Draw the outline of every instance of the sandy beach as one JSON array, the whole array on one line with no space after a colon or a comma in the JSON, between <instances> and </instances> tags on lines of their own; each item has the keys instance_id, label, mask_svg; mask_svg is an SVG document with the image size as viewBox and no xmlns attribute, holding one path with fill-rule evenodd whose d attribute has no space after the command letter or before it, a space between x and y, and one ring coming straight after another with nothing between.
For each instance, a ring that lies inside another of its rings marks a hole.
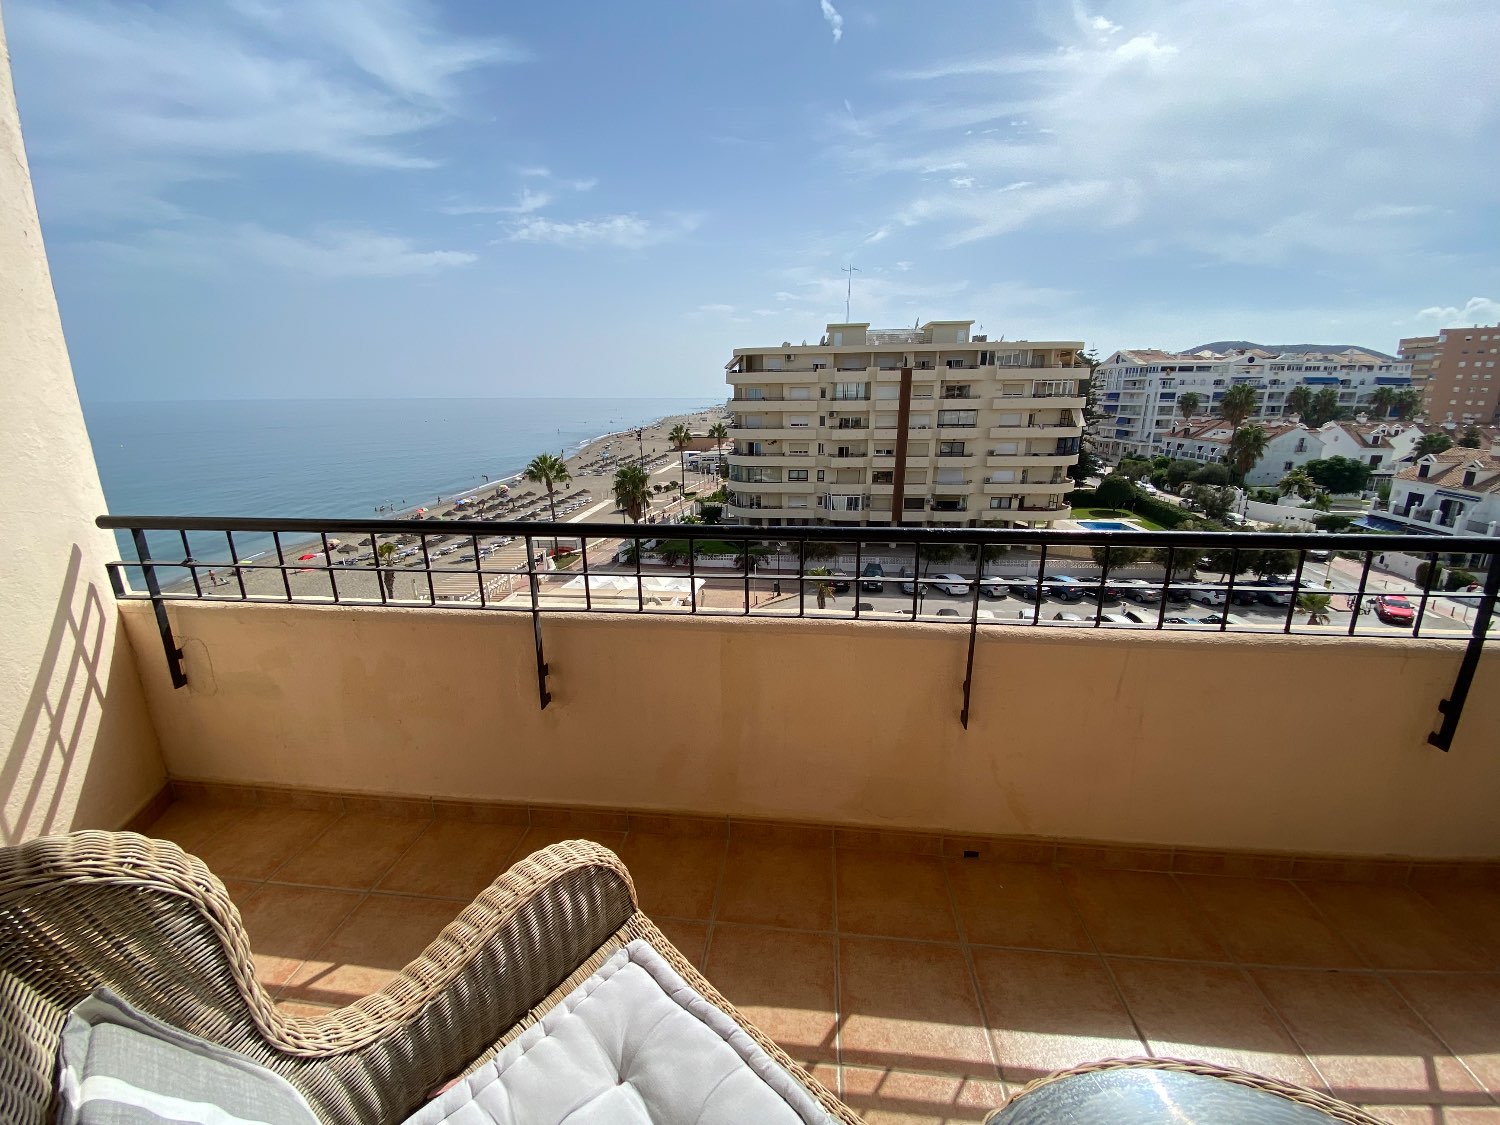
<instances>
[{"instance_id":1,"label":"sandy beach","mask_svg":"<svg viewBox=\"0 0 1500 1125\"><path fill-rule=\"evenodd\" d=\"M475 593L482 580L488 593L508 592L512 583L503 573L525 564L524 543L465 534L464 519L547 521L552 519L545 489L517 475L497 479L458 495L434 496L405 510L371 513L375 519L421 518L434 524L432 533L424 538L430 564L454 571L455 579L436 578L438 593L446 582ZM350 539L329 538L326 567L322 543L284 534L281 546L286 562L307 564L284 574L278 569L259 569L255 564L276 567L275 552L263 554L236 568L226 556L200 559L196 582L203 596L236 599L242 596L286 598L288 587L297 598L325 596L351 600L379 600L368 535ZM631 429L593 439L564 458L573 480L556 490L558 522L604 522L622 519L612 499L611 484L616 469L644 457L653 485L680 480L679 459L667 436L678 423L685 423L698 438L727 414L721 407L690 414L667 416L637 430ZM415 535L389 539L398 549L392 599L426 602L431 594L423 567L422 540ZM649 519L658 522L674 520L691 505L674 490L655 497ZM193 590L194 577L187 569L159 568L161 586L174 591ZM688 470L687 490L712 490L719 485L713 478Z\"/></svg>"}]
</instances>

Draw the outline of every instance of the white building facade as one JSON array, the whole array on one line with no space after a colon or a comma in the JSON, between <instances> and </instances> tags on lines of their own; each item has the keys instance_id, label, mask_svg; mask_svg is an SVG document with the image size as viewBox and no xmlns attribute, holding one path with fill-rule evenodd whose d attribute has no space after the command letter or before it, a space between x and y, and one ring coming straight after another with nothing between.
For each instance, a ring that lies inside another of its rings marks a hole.
<instances>
[{"instance_id":1,"label":"white building facade","mask_svg":"<svg viewBox=\"0 0 1500 1125\"><path fill-rule=\"evenodd\" d=\"M1397 473L1393 481L1389 509L1385 516L1413 531L1429 531L1440 534L1471 534L1500 536L1500 445L1489 450L1454 447L1439 454L1427 454Z\"/></svg>"},{"instance_id":2,"label":"white building facade","mask_svg":"<svg viewBox=\"0 0 1500 1125\"><path fill-rule=\"evenodd\" d=\"M1179 400L1190 391L1200 399L1193 417L1213 417L1225 393L1236 384L1249 384L1259 392L1257 421L1277 421L1286 413L1286 395L1299 384L1316 392L1328 386L1337 390L1339 405L1353 411L1368 405L1379 386L1405 389L1411 385L1411 363L1352 350L1340 353L1273 353L1257 348L1225 353L1176 354L1147 349L1115 352L1095 372L1095 405L1101 416L1093 429L1098 454L1112 461L1128 455L1149 455L1159 437L1184 421Z\"/></svg>"},{"instance_id":3,"label":"white building facade","mask_svg":"<svg viewBox=\"0 0 1500 1125\"><path fill-rule=\"evenodd\" d=\"M969 334L972 321L937 321L913 329L871 330L867 323L831 324L818 344L736 349L725 370L732 389L727 517L752 526L827 524L886 526L899 523L918 526L1043 525L1070 516L1068 467L1077 462L1089 365L1081 358L1084 342L997 342ZM899 416L907 412L905 463L897 465ZM913 370L908 402L901 402L903 366ZM900 475L901 511L892 512Z\"/></svg>"}]
</instances>

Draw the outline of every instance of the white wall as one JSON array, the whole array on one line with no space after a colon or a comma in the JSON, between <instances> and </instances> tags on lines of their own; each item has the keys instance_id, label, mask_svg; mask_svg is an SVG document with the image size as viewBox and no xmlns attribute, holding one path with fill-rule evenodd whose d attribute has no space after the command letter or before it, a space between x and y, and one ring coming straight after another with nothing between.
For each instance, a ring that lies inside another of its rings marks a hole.
<instances>
[{"instance_id":1,"label":"white wall","mask_svg":"<svg viewBox=\"0 0 1500 1125\"><path fill-rule=\"evenodd\" d=\"M117 627L118 612L104 572L104 561L116 557L113 538L91 523L106 507L74 384L43 245L11 83L4 34L0 26L0 445L5 465L0 477L0 541L8 545L0 576L0 617L5 633L0 649L0 840L7 842L77 827L119 827L152 797L166 776L130 647Z\"/></svg>"}]
</instances>

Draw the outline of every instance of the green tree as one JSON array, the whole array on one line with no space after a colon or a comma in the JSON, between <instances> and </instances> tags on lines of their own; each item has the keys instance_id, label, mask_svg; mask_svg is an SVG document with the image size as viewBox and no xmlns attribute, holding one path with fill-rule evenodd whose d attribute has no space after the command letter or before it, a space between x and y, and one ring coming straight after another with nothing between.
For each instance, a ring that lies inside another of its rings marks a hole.
<instances>
[{"instance_id":1,"label":"green tree","mask_svg":"<svg viewBox=\"0 0 1500 1125\"><path fill-rule=\"evenodd\" d=\"M1370 405L1374 410L1376 418L1384 419L1389 417L1394 409L1398 392L1396 388L1387 385L1383 385L1376 388L1370 398Z\"/></svg>"},{"instance_id":2,"label":"green tree","mask_svg":"<svg viewBox=\"0 0 1500 1125\"><path fill-rule=\"evenodd\" d=\"M1311 502L1311 506L1321 512L1330 512L1332 505L1330 494L1325 490L1319 489L1315 494Z\"/></svg>"},{"instance_id":3,"label":"green tree","mask_svg":"<svg viewBox=\"0 0 1500 1125\"><path fill-rule=\"evenodd\" d=\"M1424 434L1414 446L1414 452L1418 456L1441 453L1452 447L1454 441L1447 435L1440 432Z\"/></svg>"},{"instance_id":4,"label":"green tree","mask_svg":"<svg viewBox=\"0 0 1500 1125\"><path fill-rule=\"evenodd\" d=\"M715 423L707 429L707 436L721 445L729 439L729 431L725 423L721 421Z\"/></svg>"},{"instance_id":5,"label":"green tree","mask_svg":"<svg viewBox=\"0 0 1500 1125\"><path fill-rule=\"evenodd\" d=\"M1457 441L1458 446L1469 448L1480 448L1483 443L1483 435L1476 425L1470 424L1465 429Z\"/></svg>"},{"instance_id":6,"label":"green tree","mask_svg":"<svg viewBox=\"0 0 1500 1125\"><path fill-rule=\"evenodd\" d=\"M1066 469L1067 476L1076 483L1081 484L1099 471L1103 461L1095 454L1089 441L1085 439L1080 442L1076 461Z\"/></svg>"},{"instance_id":7,"label":"green tree","mask_svg":"<svg viewBox=\"0 0 1500 1125\"><path fill-rule=\"evenodd\" d=\"M1194 462L1187 460L1179 459L1171 462L1166 471L1168 484L1171 488L1175 490L1188 481L1200 467Z\"/></svg>"},{"instance_id":8,"label":"green tree","mask_svg":"<svg viewBox=\"0 0 1500 1125\"><path fill-rule=\"evenodd\" d=\"M1152 553L1151 549L1142 547L1118 546L1105 547L1101 545L1089 548L1091 555L1095 563L1102 568L1107 564L1112 572L1135 565L1147 559Z\"/></svg>"},{"instance_id":9,"label":"green tree","mask_svg":"<svg viewBox=\"0 0 1500 1125\"><path fill-rule=\"evenodd\" d=\"M1267 443L1267 433L1263 427L1251 424L1242 426L1233 434L1228 451L1228 460L1235 475L1242 481L1250 470L1254 468L1264 454Z\"/></svg>"},{"instance_id":10,"label":"green tree","mask_svg":"<svg viewBox=\"0 0 1500 1125\"><path fill-rule=\"evenodd\" d=\"M392 543L384 543L379 546L377 553L380 560L381 576L384 585L387 598L393 597L396 574L394 568L394 561L398 551L397 545Z\"/></svg>"},{"instance_id":11,"label":"green tree","mask_svg":"<svg viewBox=\"0 0 1500 1125\"><path fill-rule=\"evenodd\" d=\"M1132 481L1136 481L1147 475L1153 469L1150 461L1138 458L1129 457L1121 460L1115 473Z\"/></svg>"},{"instance_id":12,"label":"green tree","mask_svg":"<svg viewBox=\"0 0 1500 1125\"><path fill-rule=\"evenodd\" d=\"M1321 388L1313 395L1303 419L1304 424L1315 429L1329 422L1337 419L1346 413L1339 403L1337 390L1330 386Z\"/></svg>"},{"instance_id":13,"label":"green tree","mask_svg":"<svg viewBox=\"0 0 1500 1125\"><path fill-rule=\"evenodd\" d=\"M1211 520L1220 521L1232 511L1236 502L1235 492L1230 488L1199 483L1192 485L1187 493L1188 498L1196 505L1201 512Z\"/></svg>"},{"instance_id":14,"label":"green tree","mask_svg":"<svg viewBox=\"0 0 1500 1125\"><path fill-rule=\"evenodd\" d=\"M1425 589L1429 584L1429 568L1435 568L1436 572L1432 575L1431 588L1438 588L1444 569L1440 562L1429 560L1421 563L1416 568L1415 575L1417 583Z\"/></svg>"},{"instance_id":15,"label":"green tree","mask_svg":"<svg viewBox=\"0 0 1500 1125\"><path fill-rule=\"evenodd\" d=\"M1326 593L1303 592L1297 595L1297 608L1309 614L1306 624L1313 625L1327 625L1330 620L1329 610L1331 603L1331 596Z\"/></svg>"},{"instance_id":16,"label":"green tree","mask_svg":"<svg viewBox=\"0 0 1500 1125\"><path fill-rule=\"evenodd\" d=\"M687 424L679 423L668 433L668 439L673 449L679 453L681 488L686 492L685 481L685 453L688 446L694 438Z\"/></svg>"},{"instance_id":17,"label":"green tree","mask_svg":"<svg viewBox=\"0 0 1500 1125\"><path fill-rule=\"evenodd\" d=\"M1195 392L1189 391L1178 396L1177 401L1178 410L1185 421L1190 421L1200 406L1202 401L1201 396Z\"/></svg>"},{"instance_id":18,"label":"green tree","mask_svg":"<svg viewBox=\"0 0 1500 1125\"><path fill-rule=\"evenodd\" d=\"M923 545L921 549L924 576L930 574L933 564L943 565L953 562L959 557L962 549L958 544L942 542L937 544Z\"/></svg>"},{"instance_id":19,"label":"green tree","mask_svg":"<svg viewBox=\"0 0 1500 1125\"><path fill-rule=\"evenodd\" d=\"M1353 524L1354 517L1340 513L1338 514L1324 514L1313 518L1313 524L1319 530L1333 532L1343 531Z\"/></svg>"},{"instance_id":20,"label":"green tree","mask_svg":"<svg viewBox=\"0 0 1500 1125\"><path fill-rule=\"evenodd\" d=\"M1366 463L1344 456L1335 456L1331 458L1310 461L1305 466L1305 472L1316 484L1334 494L1348 494L1362 491L1368 483L1372 473L1371 467Z\"/></svg>"},{"instance_id":21,"label":"green tree","mask_svg":"<svg viewBox=\"0 0 1500 1125\"><path fill-rule=\"evenodd\" d=\"M614 500L626 521L640 523L650 508L651 494L647 471L638 464L629 464L618 469L613 479L612 490Z\"/></svg>"},{"instance_id":22,"label":"green tree","mask_svg":"<svg viewBox=\"0 0 1500 1125\"><path fill-rule=\"evenodd\" d=\"M1294 493L1303 500L1311 499L1316 489L1315 483L1303 468L1296 468L1285 474L1278 483L1278 490L1281 496L1286 496Z\"/></svg>"},{"instance_id":23,"label":"green tree","mask_svg":"<svg viewBox=\"0 0 1500 1125\"><path fill-rule=\"evenodd\" d=\"M1103 479L1095 493L1096 504L1100 507L1111 509L1124 509L1131 505L1137 494L1134 484L1128 479L1118 473L1113 473Z\"/></svg>"},{"instance_id":24,"label":"green tree","mask_svg":"<svg viewBox=\"0 0 1500 1125\"><path fill-rule=\"evenodd\" d=\"M1227 485L1230 481L1230 475L1228 467L1219 463L1209 463L1195 469L1190 478L1196 484L1204 484L1218 486Z\"/></svg>"},{"instance_id":25,"label":"green tree","mask_svg":"<svg viewBox=\"0 0 1500 1125\"><path fill-rule=\"evenodd\" d=\"M1219 415L1236 431L1250 417L1256 412L1259 404L1259 394L1254 387L1246 383L1240 383L1233 386L1225 393L1218 406Z\"/></svg>"},{"instance_id":26,"label":"green tree","mask_svg":"<svg viewBox=\"0 0 1500 1125\"><path fill-rule=\"evenodd\" d=\"M1294 414L1299 416L1305 421L1312 402L1312 390L1304 384L1298 384L1286 396L1284 412L1288 415Z\"/></svg>"},{"instance_id":27,"label":"green tree","mask_svg":"<svg viewBox=\"0 0 1500 1125\"><path fill-rule=\"evenodd\" d=\"M1417 413L1422 404L1422 397L1419 391L1413 388L1407 388L1400 391L1395 397L1393 407L1397 418L1402 421L1408 421Z\"/></svg>"},{"instance_id":28,"label":"green tree","mask_svg":"<svg viewBox=\"0 0 1500 1125\"><path fill-rule=\"evenodd\" d=\"M542 453L533 458L523 473L524 478L530 482L540 485L546 490L552 521L556 524L557 516L555 501L556 489L571 482L571 474L565 462L558 456L548 453ZM557 555L558 541L555 536L553 554Z\"/></svg>"}]
</instances>

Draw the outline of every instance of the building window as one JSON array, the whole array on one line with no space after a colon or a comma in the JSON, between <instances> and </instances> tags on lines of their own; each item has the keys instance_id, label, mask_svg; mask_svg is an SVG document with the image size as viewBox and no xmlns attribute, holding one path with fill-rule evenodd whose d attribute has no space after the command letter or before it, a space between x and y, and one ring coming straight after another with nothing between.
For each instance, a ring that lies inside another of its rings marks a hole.
<instances>
[{"instance_id":1,"label":"building window","mask_svg":"<svg viewBox=\"0 0 1500 1125\"><path fill-rule=\"evenodd\" d=\"M792 469L787 471L787 477L788 481L800 481L804 482L808 481L808 470L804 469Z\"/></svg>"},{"instance_id":2,"label":"building window","mask_svg":"<svg viewBox=\"0 0 1500 1125\"><path fill-rule=\"evenodd\" d=\"M966 443L959 441L940 441L938 444L938 456L963 456L966 452Z\"/></svg>"},{"instance_id":3,"label":"building window","mask_svg":"<svg viewBox=\"0 0 1500 1125\"><path fill-rule=\"evenodd\" d=\"M1290 461L1285 461L1283 464L1283 472L1291 472L1294 468L1294 462Z\"/></svg>"},{"instance_id":4,"label":"building window","mask_svg":"<svg viewBox=\"0 0 1500 1125\"><path fill-rule=\"evenodd\" d=\"M939 427L960 427L971 428L977 426L978 411L943 410L938 412L937 423Z\"/></svg>"},{"instance_id":5,"label":"building window","mask_svg":"<svg viewBox=\"0 0 1500 1125\"><path fill-rule=\"evenodd\" d=\"M816 471L816 479L819 483L825 481L825 471L821 469Z\"/></svg>"},{"instance_id":6,"label":"building window","mask_svg":"<svg viewBox=\"0 0 1500 1125\"><path fill-rule=\"evenodd\" d=\"M872 472L871 482L875 484L894 484L894 472L887 470L876 470Z\"/></svg>"},{"instance_id":7,"label":"building window","mask_svg":"<svg viewBox=\"0 0 1500 1125\"><path fill-rule=\"evenodd\" d=\"M989 507L993 510L999 510L1010 509L1013 507L1014 497L990 497Z\"/></svg>"}]
</instances>

